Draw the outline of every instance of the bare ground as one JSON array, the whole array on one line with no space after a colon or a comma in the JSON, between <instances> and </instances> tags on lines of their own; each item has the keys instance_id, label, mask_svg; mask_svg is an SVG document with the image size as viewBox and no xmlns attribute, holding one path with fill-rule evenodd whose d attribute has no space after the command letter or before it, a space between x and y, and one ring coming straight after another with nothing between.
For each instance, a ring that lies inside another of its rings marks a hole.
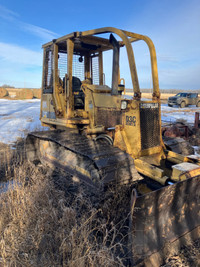
<instances>
[{"instance_id":1,"label":"bare ground","mask_svg":"<svg viewBox=\"0 0 200 267\"><path fill-rule=\"evenodd\" d=\"M88 266L129 266L128 253L124 244L127 242L127 223L128 209L123 209L129 207L129 191L126 189L117 194L111 189L106 194L101 197L89 192L83 185L77 187L70 179L71 176L57 170L52 171L42 166L35 167L27 162L24 155L24 144L23 140L16 143L14 151L9 145L0 143L0 181L4 181L10 179L17 179L18 183L15 190L8 191L1 199L0 212L0 266L50 266ZM179 252L170 254L165 260L163 267L178 266L186 267L200 266L200 240L196 240L193 244L182 248ZM98 231L98 240L91 234ZM115 205L116 209L112 209ZM68 236L69 240L65 237Z\"/></svg>"}]
</instances>

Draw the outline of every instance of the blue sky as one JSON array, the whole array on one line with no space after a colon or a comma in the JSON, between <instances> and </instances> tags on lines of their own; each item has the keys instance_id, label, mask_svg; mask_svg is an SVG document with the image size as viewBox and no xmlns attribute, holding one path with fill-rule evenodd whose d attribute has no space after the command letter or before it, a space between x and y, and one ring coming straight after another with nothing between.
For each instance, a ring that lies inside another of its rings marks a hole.
<instances>
[{"instance_id":1,"label":"blue sky","mask_svg":"<svg viewBox=\"0 0 200 267\"><path fill-rule=\"evenodd\" d=\"M147 35L152 39L155 45L157 54L160 88L195 89L200 89L200 0L140 0L119 1L115 0L87 1L75 0L77 1L59 0L61 1L43 0L28 1L22 0L18 1L0 0L0 85L5 84L9 84L18 87L40 87L41 83L42 57L41 45L53 39L74 31L79 31L108 26L115 27ZM150 74L148 69L149 65L148 51L146 47L142 42L133 45L134 48L140 83L140 88L149 88L151 84ZM130 80L125 70L123 75L126 80L126 87L131 87Z\"/></svg>"}]
</instances>

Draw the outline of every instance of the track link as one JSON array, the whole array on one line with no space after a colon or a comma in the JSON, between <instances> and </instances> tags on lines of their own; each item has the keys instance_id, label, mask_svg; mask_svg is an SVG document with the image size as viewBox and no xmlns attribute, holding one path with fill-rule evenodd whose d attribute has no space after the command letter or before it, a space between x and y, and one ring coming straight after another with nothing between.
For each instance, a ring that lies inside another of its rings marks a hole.
<instances>
[{"instance_id":1,"label":"track link","mask_svg":"<svg viewBox=\"0 0 200 267\"><path fill-rule=\"evenodd\" d=\"M96 185L100 183L107 184L111 182L123 183L124 184L142 179L136 170L134 165L134 161L131 156L117 148L105 143L99 143L80 134L67 131L60 131L56 130L54 131L47 131L30 133L27 138L27 156L29 160L33 162L38 160L53 167L56 167L64 169L73 175L78 177L91 185Z\"/></svg>"}]
</instances>

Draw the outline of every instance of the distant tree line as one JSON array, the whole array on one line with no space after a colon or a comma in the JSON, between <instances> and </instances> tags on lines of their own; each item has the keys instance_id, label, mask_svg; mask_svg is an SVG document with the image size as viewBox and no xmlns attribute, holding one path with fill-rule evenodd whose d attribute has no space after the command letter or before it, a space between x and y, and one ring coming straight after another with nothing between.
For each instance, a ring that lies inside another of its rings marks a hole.
<instances>
[{"instance_id":1,"label":"distant tree line","mask_svg":"<svg viewBox=\"0 0 200 267\"><path fill-rule=\"evenodd\" d=\"M160 92L163 93L176 94L183 91L185 92L190 91L188 92L193 92L200 93L200 89L195 90L193 89L160 89ZM16 87L6 84L4 84L0 86L0 88L14 88ZM149 93L152 92L152 89L141 89L141 92L145 93ZM127 93L128 92L132 92L133 90L134 89L130 89L126 88ZM34 88L26 88L29 89L36 89Z\"/></svg>"},{"instance_id":2,"label":"distant tree line","mask_svg":"<svg viewBox=\"0 0 200 267\"><path fill-rule=\"evenodd\" d=\"M16 88L14 86L6 85L8 84L4 84L0 86L0 88Z\"/></svg>"},{"instance_id":3,"label":"distant tree line","mask_svg":"<svg viewBox=\"0 0 200 267\"><path fill-rule=\"evenodd\" d=\"M200 89L195 90L193 89L160 89L160 92L164 94L165 93L172 94L176 94L180 92L193 92L200 93ZM141 89L141 92L144 93L148 93L152 92L152 89ZM127 92L130 92L134 89L126 89Z\"/></svg>"}]
</instances>

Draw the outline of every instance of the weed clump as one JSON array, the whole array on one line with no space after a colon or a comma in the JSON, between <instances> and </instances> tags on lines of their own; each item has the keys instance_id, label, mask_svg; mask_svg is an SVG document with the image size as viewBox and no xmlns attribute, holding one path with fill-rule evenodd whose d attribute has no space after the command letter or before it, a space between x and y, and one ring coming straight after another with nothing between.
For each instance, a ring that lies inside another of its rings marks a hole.
<instances>
[{"instance_id":1,"label":"weed clump","mask_svg":"<svg viewBox=\"0 0 200 267\"><path fill-rule=\"evenodd\" d=\"M128 255L127 246L128 234L129 190L128 188L117 190L117 188L110 187L106 192L93 191L82 184L75 184L69 175L42 167L36 167L31 164L25 162L21 166L14 167L14 176L15 186L10 187L8 191L0 195L0 265L9 266L120 266L128 265Z\"/></svg>"}]
</instances>

